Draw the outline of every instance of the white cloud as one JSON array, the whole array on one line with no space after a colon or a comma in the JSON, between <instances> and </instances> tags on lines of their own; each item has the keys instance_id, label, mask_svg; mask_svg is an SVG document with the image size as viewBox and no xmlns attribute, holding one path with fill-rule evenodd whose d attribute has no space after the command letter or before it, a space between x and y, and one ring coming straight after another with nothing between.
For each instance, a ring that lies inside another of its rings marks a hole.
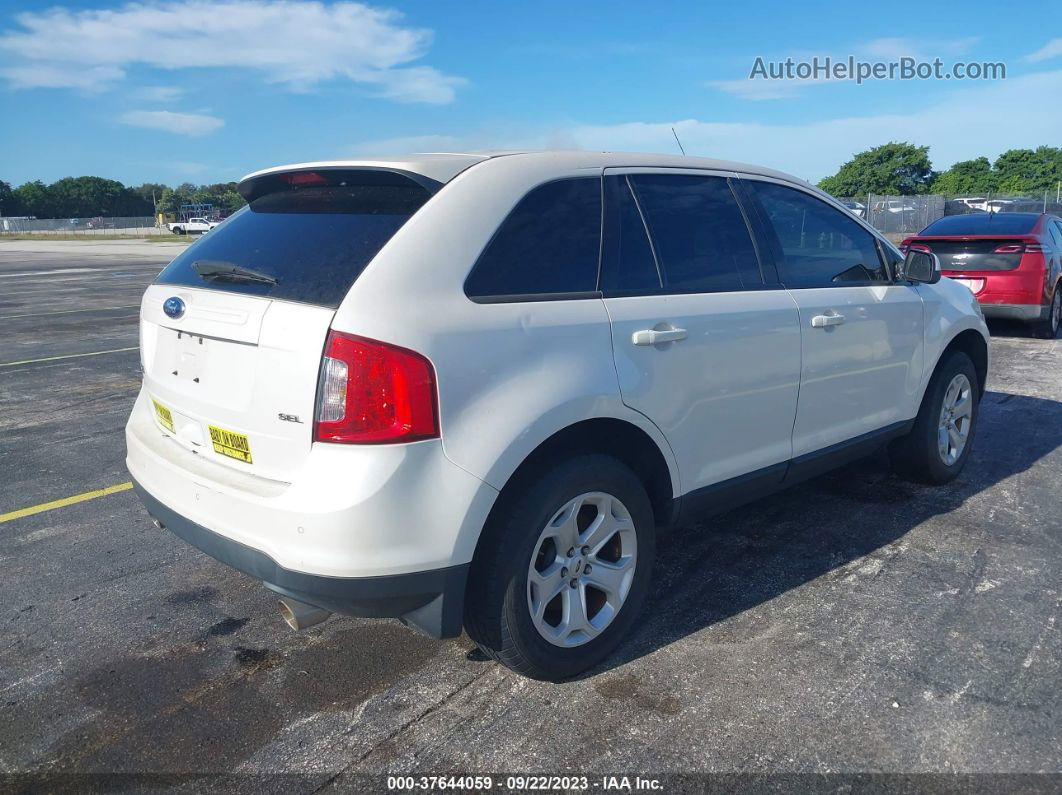
<instances>
[{"instance_id":1,"label":"white cloud","mask_svg":"<svg viewBox=\"0 0 1062 795\"><path fill-rule=\"evenodd\" d=\"M161 102L172 102L182 97L185 93L185 89L177 86L149 86L136 90L134 93L135 98L146 101Z\"/></svg>"},{"instance_id":2,"label":"white cloud","mask_svg":"<svg viewBox=\"0 0 1062 795\"><path fill-rule=\"evenodd\" d=\"M822 85L832 81L824 79L790 80L786 79L772 80L757 78L720 81L710 81L708 85L740 98L752 101L762 101L792 98L799 95L801 89L814 85Z\"/></svg>"},{"instance_id":3,"label":"white cloud","mask_svg":"<svg viewBox=\"0 0 1062 795\"><path fill-rule=\"evenodd\" d=\"M3 73L15 87L83 87L85 69L104 69L99 82L118 82L127 67L140 64L162 69L187 70L196 67L250 71L293 90L305 90L324 81L346 79L367 87L375 94L396 100L440 104L451 101L464 78L446 75L432 67L408 65L426 55L433 32L403 25L401 13L354 2L324 3L287 0L179 0L164 6L130 3L115 10L73 10L59 8L16 15L20 29L0 35L0 50L22 61ZM35 71L48 77L34 80Z\"/></svg>"},{"instance_id":4,"label":"white cloud","mask_svg":"<svg viewBox=\"0 0 1062 795\"><path fill-rule=\"evenodd\" d=\"M207 171L210 167L202 163L190 161L171 161L169 164L172 170L179 173L187 175L196 175Z\"/></svg>"},{"instance_id":5,"label":"white cloud","mask_svg":"<svg viewBox=\"0 0 1062 795\"><path fill-rule=\"evenodd\" d=\"M1052 71L955 90L939 104L918 107L912 104L908 112L846 117L795 124L705 122L695 120L576 126L567 131L582 148L674 152L671 126L675 127L688 153L763 164L814 180L835 172L841 164L859 151L894 140L929 146L935 168L942 169L957 161L985 155L991 158L1008 149L1034 147L1055 141L1062 126L1062 106L1045 99L1062 95L1062 71ZM1022 107L1022 123L1016 126L1007 114L985 112L986 108Z\"/></svg>"},{"instance_id":6,"label":"white cloud","mask_svg":"<svg viewBox=\"0 0 1062 795\"><path fill-rule=\"evenodd\" d=\"M966 53L978 43L979 37L969 37L953 39L928 39L893 37L883 37L865 43L856 48L857 57L884 59L897 59L903 57L911 57L923 60L958 56Z\"/></svg>"},{"instance_id":7,"label":"white cloud","mask_svg":"<svg viewBox=\"0 0 1062 795\"><path fill-rule=\"evenodd\" d=\"M72 88L91 93L107 90L113 82L123 79L125 73L122 69L111 66L96 66L72 70L65 66L55 64L36 63L0 68L0 76L7 80L13 88Z\"/></svg>"},{"instance_id":8,"label":"white cloud","mask_svg":"<svg viewBox=\"0 0 1062 795\"><path fill-rule=\"evenodd\" d=\"M429 134L429 135L397 137L365 141L351 147L349 151L352 156L374 156L406 154L416 152L461 152L476 148L469 137Z\"/></svg>"},{"instance_id":9,"label":"white cloud","mask_svg":"<svg viewBox=\"0 0 1062 795\"><path fill-rule=\"evenodd\" d=\"M1038 50L1026 56L1025 60L1032 62L1036 62L1056 57L1062 54L1062 38L1056 38L1051 40Z\"/></svg>"},{"instance_id":10,"label":"white cloud","mask_svg":"<svg viewBox=\"0 0 1062 795\"><path fill-rule=\"evenodd\" d=\"M191 113L181 113L163 110L159 111L132 111L122 114L119 118L120 123L133 126L159 130L189 136L203 136L214 132L222 127L225 123L223 119L211 115Z\"/></svg>"},{"instance_id":11,"label":"white cloud","mask_svg":"<svg viewBox=\"0 0 1062 795\"><path fill-rule=\"evenodd\" d=\"M911 105L907 112L823 119L804 123L708 122L695 119L649 122L639 121L610 125L572 124L538 130L471 131L463 135L405 137L363 142L350 148L351 154L395 154L414 151L466 151L478 149L579 149L678 153L671 130L674 126L688 154L768 165L813 181L834 172L856 153L893 140L928 145L935 168L943 169L958 161L984 155L992 159L1009 148L1031 148L1055 141L1062 126L1062 107L1044 98L1062 95L1062 71L1052 71L952 91L946 100L933 105ZM985 113L986 108L1023 107L1021 124L1016 126L1007 114Z\"/></svg>"}]
</instances>

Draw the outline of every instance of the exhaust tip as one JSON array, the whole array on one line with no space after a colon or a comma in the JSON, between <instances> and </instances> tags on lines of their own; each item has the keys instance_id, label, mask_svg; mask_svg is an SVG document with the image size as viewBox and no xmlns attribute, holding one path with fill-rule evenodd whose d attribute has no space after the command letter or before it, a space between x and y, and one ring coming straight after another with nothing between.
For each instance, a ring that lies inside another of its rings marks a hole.
<instances>
[{"instance_id":1,"label":"exhaust tip","mask_svg":"<svg viewBox=\"0 0 1062 795\"><path fill-rule=\"evenodd\" d=\"M278 601L281 616L286 624L294 630L298 631L321 623L331 616L331 612L296 600L285 597Z\"/></svg>"}]
</instances>

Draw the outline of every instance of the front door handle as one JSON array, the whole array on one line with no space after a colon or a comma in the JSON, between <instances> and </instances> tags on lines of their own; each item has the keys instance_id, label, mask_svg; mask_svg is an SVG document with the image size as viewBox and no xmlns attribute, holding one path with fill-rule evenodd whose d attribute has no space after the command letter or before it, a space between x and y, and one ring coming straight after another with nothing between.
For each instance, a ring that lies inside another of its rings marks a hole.
<instances>
[{"instance_id":1,"label":"front door handle","mask_svg":"<svg viewBox=\"0 0 1062 795\"><path fill-rule=\"evenodd\" d=\"M840 325L845 322L845 316L837 313L822 315L817 315L812 318L811 322L812 328L822 328Z\"/></svg>"},{"instance_id":2,"label":"front door handle","mask_svg":"<svg viewBox=\"0 0 1062 795\"><path fill-rule=\"evenodd\" d=\"M664 330L651 329L635 331L632 335L632 341L634 345L646 346L669 342L679 341L688 337L686 329L672 328Z\"/></svg>"}]
</instances>

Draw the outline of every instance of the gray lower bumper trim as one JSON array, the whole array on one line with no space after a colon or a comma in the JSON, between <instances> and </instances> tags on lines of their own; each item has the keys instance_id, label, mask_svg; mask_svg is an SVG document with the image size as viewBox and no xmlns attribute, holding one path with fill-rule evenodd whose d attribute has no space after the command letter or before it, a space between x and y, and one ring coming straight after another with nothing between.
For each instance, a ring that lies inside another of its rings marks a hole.
<instances>
[{"instance_id":1,"label":"gray lower bumper trim","mask_svg":"<svg viewBox=\"0 0 1062 795\"><path fill-rule=\"evenodd\" d=\"M989 318L1008 319L1026 321L1046 320L1051 306L1031 305L989 304L981 304L981 310L985 317Z\"/></svg>"},{"instance_id":2,"label":"gray lower bumper trim","mask_svg":"<svg viewBox=\"0 0 1062 795\"><path fill-rule=\"evenodd\" d=\"M405 574L374 577L346 578L307 574L286 569L264 553L218 534L182 516L156 499L134 480L134 488L150 514L173 533L212 557L236 569L259 579L273 591L339 614L377 618L398 618L434 638L455 637L461 633L463 624L463 599L469 564Z\"/></svg>"}]
</instances>

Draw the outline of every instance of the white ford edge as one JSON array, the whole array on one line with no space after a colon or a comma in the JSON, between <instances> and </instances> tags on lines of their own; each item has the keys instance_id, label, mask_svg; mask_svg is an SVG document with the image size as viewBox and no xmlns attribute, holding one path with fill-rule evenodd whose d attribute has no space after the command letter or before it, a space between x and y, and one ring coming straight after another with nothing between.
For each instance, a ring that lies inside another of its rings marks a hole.
<instances>
[{"instance_id":1,"label":"white ford edge","mask_svg":"<svg viewBox=\"0 0 1062 795\"><path fill-rule=\"evenodd\" d=\"M912 250L906 259L886 240L821 191L782 173L739 163L642 154L551 152L417 155L401 159L300 164L256 172L239 183L248 206L175 258L144 294L140 318L144 384L127 425L128 465L141 499L160 525L278 593L286 621L298 629L337 614L396 618L436 637L456 636L464 628L487 654L530 676L557 680L601 662L636 621L649 586L657 531L783 488L887 445L899 473L924 482L943 484L958 475L969 455L988 366L987 330L971 291L940 276L934 255Z\"/></svg>"}]
</instances>

